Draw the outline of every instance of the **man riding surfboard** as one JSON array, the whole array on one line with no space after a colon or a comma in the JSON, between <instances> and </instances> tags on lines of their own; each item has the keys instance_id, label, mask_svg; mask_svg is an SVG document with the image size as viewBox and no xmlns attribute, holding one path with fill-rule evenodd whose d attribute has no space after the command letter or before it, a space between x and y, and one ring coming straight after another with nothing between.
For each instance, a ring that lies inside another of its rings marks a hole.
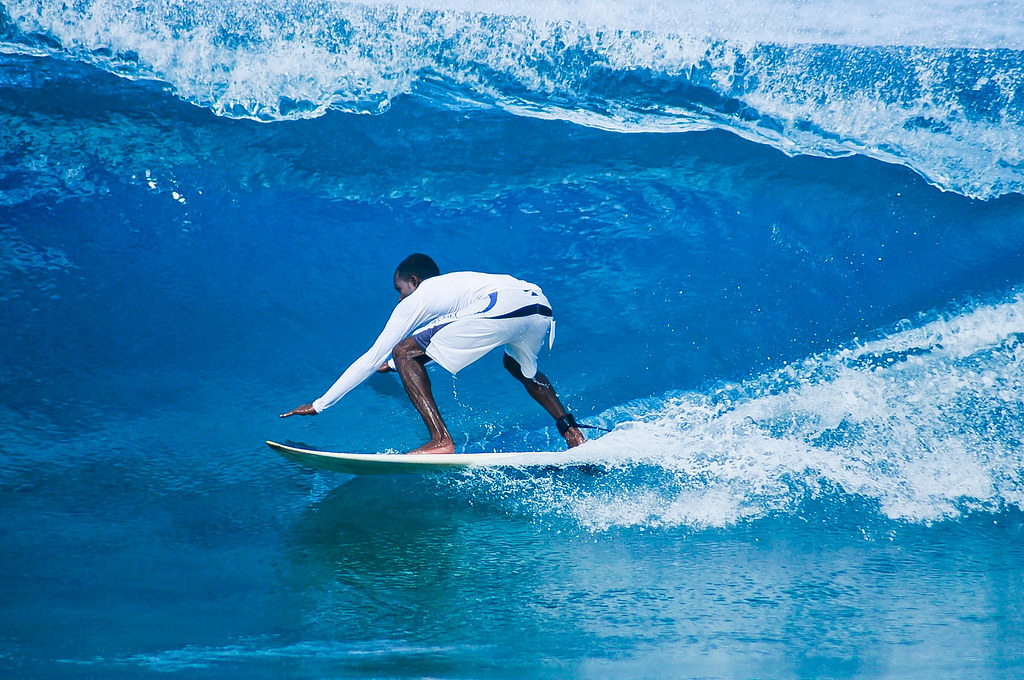
<instances>
[{"instance_id":1,"label":"man riding surfboard","mask_svg":"<svg viewBox=\"0 0 1024 680\"><path fill-rule=\"evenodd\" d=\"M441 275L435 262L428 256L416 253L403 260L394 273L394 285L400 300L373 346L350 366L324 395L281 416L315 415L338 402L342 397L376 371L397 370L413 404L422 417L430 435L430 441L408 453L454 453L454 443L434 400L425 364L432 359L453 374L499 346L504 346L503 366L555 420L558 429L570 448L582 444L585 440L573 416L565 410L548 378L537 370L537 353L550 332L549 347L554 338L554 322L550 304L538 286L510 276L472 272L457 272Z\"/></svg>"}]
</instances>

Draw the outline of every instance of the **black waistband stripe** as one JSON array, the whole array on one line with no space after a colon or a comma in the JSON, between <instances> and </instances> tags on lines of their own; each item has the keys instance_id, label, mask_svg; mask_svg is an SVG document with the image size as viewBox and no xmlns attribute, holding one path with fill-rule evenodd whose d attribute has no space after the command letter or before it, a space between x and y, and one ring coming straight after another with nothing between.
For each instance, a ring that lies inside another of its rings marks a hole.
<instances>
[{"instance_id":1,"label":"black waistband stripe","mask_svg":"<svg viewBox=\"0 0 1024 680\"><path fill-rule=\"evenodd\" d=\"M522 317L533 315L539 315L549 317L553 315L552 310L547 306L539 304L533 304L505 314L487 318L496 319L502 319Z\"/></svg>"}]
</instances>

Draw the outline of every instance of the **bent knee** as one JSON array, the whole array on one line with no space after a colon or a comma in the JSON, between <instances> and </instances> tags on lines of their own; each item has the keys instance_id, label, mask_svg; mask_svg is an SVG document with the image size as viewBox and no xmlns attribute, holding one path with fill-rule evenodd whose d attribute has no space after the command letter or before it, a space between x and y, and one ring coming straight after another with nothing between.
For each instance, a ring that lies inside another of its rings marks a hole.
<instances>
[{"instance_id":1,"label":"bent knee","mask_svg":"<svg viewBox=\"0 0 1024 680\"><path fill-rule=\"evenodd\" d=\"M524 375L522 371L522 368L518 361L506 352L503 356L503 365L509 373L519 380L524 380Z\"/></svg>"},{"instance_id":2,"label":"bent knee","mask_svg":"<svg viewBox=\"0 0 1024 680\"><path fill-rule=\"evenodd\" d=\"M414 359L420 356L424 355L424 351L415 340L414 338L407 338L395 345L392 351L392 357L397 364Z\"/></svg>"}]
</instances>

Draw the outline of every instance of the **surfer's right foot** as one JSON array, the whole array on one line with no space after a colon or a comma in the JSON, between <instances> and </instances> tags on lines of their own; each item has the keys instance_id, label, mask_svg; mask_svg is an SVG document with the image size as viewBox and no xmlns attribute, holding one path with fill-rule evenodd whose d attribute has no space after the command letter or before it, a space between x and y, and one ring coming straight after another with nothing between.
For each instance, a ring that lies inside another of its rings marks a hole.
<instances>
[{"instance_id":1,"label":"surfer's right foot","mask_svg":"<svg viewBox=\"0 0 1024 680\"><path fill-rule=\"evenodd\" d=\"M455 452L454 442L450 440L442 441L433 441L433 440L417 448L406 453L412 455L421 454L450 454Z\"/></svg>"}]
</instances>

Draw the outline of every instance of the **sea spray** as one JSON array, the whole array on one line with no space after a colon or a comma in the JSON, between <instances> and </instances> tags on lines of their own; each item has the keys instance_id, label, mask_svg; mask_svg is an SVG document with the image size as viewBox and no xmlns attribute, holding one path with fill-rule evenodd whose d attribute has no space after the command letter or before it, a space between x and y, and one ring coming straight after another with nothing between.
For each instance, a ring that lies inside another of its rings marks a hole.
<instances>
[{"instance_id":1,"label":"sea spray","mask_svg":"<svg viewBox=\"0 0 1024 680\"><path fill-rule=\"evenodd\" d=\"M569 470L540 474L470 472L451 484L498 498L536 517L563 517L595 531L618 527L723 526L779 513L794 514L812 498L838 506L854 497L873 506L888 520L928 523L974 510L998 512L1005 508L1024 509L1024 478L1019 463L1024 427L1024 294L1002 303L979 306L914 324L908 322L876 339L792 365L743 383L725 384L703 393L676 393L606 412L599 422L616 425L614 431L587 445L594 452L603 452L608 462L595 475Z\"/></svg>"}]
</instances>

